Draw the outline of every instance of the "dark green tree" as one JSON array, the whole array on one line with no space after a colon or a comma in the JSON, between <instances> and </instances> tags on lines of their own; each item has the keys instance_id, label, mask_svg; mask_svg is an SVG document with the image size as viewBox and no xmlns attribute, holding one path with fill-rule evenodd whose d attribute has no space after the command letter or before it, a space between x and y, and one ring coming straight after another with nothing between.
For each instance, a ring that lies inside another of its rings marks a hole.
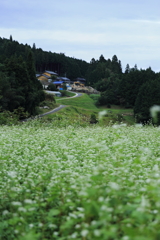
<instances>
[{"instance_id":1,"label":"dark green tree","mask_svg":"<svg viewBox=\"0 0 160 240\"><path fill-rule=\"evenodd\" d=\"M149 81L151 80L149 79L155 80L156 74L149 68L145 70L135 70L135 67L134 69L130 69L130 71L126 74L124 74L122 75L119 87L119 94L121 99L123 103L126 107L134 107L137 96L138 93L141 86L145 83Z\"/></svg>"},{"instance_id":2,"label":"dark green tree","mask_svg":"<svg viewBox=\"0 0 160 240\"><path fill-rule=\"evenodd\" d=\"M103 63L107 61L106 60L102 54L99 58L99 62Z\"/></svg>"},{"instance_id":3,"label":"dark green tree","mask_svg":"<svg viewBox=\"0 0 160 240\"><path fill-rule=\"evenodd\" d=\"M49 91L57 91L56 85L52 83L50 83L47 88Z\"/></svg>"},{"instance_id":4,"label":"dark green tree","mask_svg":"<svg viewBox=\"0 0 160 240\"><path fill-rule=\"evenodd\" d=\"M12 36L11 34L10 36L10 41L12 42L13 41Z\"/></svg>"},{"instance_id":5,"label":"dark green tree","mask_svg":"<svg viewBox=\"0 0 160 240\"><path fill-rule=\"evenodd\" d=\"M130 68L129 64L127 64L125 69L125 73L128 74L130 72Z\"/></svg>"},{"instance_id":6,"label":"dark green tree","mask_svg":"<svg viewBox=\"0 0 160 240\"><path fill-rule=\"evenodd\" d=\"M116 55L115 54L112 58L111 67L112 72L119 74L123 73L122 72L122 68L121 63L118 59Z\"/></svg>"},{"instance_id":7,"label":"dark green tree","mask_svg":"<svg viewBox=\"0 0 160 240\"><path fill-rule=\"evenodd\" d=\"M20 89L16 87L17 88L13 88L12 85L12 84L15 80L13 76L9 77L7 77L4 73L0 72L0 111L2 111L7 110L12 112L13 111L17 108L23 104L24 104L25 100L21 93Z\"/></svg>"},{"instance_id":8,"label":"dark green tree","mask_svg":"<svg viewBox=\"0 0 160 240\"><path fill-rule=\"evenodd\" d=\"M148 81L141 86L135 102L134 113L137 120L137 122L147 123L151 118L150 112L150 108L155 105L160 105L160 78L157 79Z\"/></svg>"}]
</instances>

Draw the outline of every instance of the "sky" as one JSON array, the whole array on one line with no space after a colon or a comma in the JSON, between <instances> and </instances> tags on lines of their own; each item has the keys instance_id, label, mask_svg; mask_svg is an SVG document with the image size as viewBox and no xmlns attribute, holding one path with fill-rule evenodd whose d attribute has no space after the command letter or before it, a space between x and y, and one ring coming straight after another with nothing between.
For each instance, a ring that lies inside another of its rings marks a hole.
<instances>
[{"instance_id":1,"label":"sky","mask_svg":"<svg viewBox=\"0 0 160 240\"><path fill-rule=\"evenodd\" d=\"M99 59L101 54L107 59L111 59L115 54L121 62L123 71L128 63L132 68L136 63L139 70L150 67L156 72L160 72L160 0L136 0L132 1L126 0L41 0L6 0L0 2L0 37L9 39L12 34L12 38L20 43L31 45L32 47L34 42L37 48L41 48L45 51L49 51L57 53L63 53L67 56L72 57L90 62L92 58Z\"/></svg>"}]
</instances>

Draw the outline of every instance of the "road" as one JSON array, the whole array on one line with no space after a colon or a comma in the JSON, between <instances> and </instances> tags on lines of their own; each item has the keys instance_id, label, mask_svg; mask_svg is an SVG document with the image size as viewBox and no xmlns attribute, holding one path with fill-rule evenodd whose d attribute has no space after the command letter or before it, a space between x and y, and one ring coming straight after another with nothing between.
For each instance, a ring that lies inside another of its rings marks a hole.
<instances>
[{"instance_id":1,"label":"road","mask_svg":"<svg viewBox=\"0 0 160 240\"><path fill-rule=\"evenodd\" d=\"M65 100L64 99L74 98L82 96L82 94L81 93L71 92L76 94L74 95L76 96L64 98L60 99L56 99L59 100L63 100L61 99ZM51 91L46 90L45 92L49 93L50 94L55 94ZM72 91L67 91L70 92Z\"/></svg>"},{"instance_id":2,"label":"road","mask_svg":"<svg viewBox=\"0 0 160 240\"><path fill-rule=\"evenodd\" d=\"M60 105L60 106L50 111L40 115L38 115L38 117L42 117L46 115L54 113L60 110L61 110L61 109L66 107L66 105ZM67 99L74 98L82 96L82 94L80 93L72 92L76 94L75 96L66 98L58 99L55 101L59 100L63 100ZM45 91L48 93L53 94L53 92L51 91Z\"/></svg>"},{"instance_id":3,"label":"road","mask_svg":"<svg viewBox=\"0 0 160 240\"><path fill-rule=\"evenodd\" d=\"M40 115L38 115L38 117L42 117L46 115L54 113L60 110L61 110L61 109L66 107L66 105L60 105L60 106L50 111Z\"/></svg>"}]
</instances>

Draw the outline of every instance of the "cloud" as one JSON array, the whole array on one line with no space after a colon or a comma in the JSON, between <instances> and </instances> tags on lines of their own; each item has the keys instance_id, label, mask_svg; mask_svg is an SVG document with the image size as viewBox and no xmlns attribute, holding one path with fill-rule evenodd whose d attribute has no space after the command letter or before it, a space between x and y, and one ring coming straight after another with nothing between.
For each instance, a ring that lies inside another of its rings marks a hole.
<instances>
[{"instance_id":1,"label":"cloud","mask_svg":"<svg viewBox=\"0 0 160 240\"><path fill-rule=\"evenodd\" d=\"M159 10L159 2L152 0L146 0L145 4L137 0L130 2L127 0L111 0L113 1L105 0L96 1L86 0L77 1L69 0L61 0L57 1L45 0L45 2L36 0L23 0L23 5L21 0L12 1L6 0L0 3L1 10L0 21L0 29L1 37L9 38L10 34L16 40L21 43L33 45L35 42L37 47L41 48L47 51L60 52L64 52L69 55L89 61L94 57L97 59L102 53L107 58L111 58L115 53L124 64L129 63L132 65L136 63L141 67L141 65L146 66L154 64L154 68L158 69L160 50L159 46L160 38L160 33L159 29L160 25Z\"/></svg>"}]
</instances>

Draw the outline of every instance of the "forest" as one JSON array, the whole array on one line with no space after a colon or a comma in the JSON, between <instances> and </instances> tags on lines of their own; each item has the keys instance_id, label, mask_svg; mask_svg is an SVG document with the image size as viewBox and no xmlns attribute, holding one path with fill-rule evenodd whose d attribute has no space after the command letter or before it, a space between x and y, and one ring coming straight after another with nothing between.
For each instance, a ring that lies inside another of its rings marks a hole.
<instances>
[{"instance_id":1,"label":"forest","mask_svg":"<svg viewBox=\"0 0 160 240\"><path fill-rule=\"evenodd\" d=\"M97 101L97 106L105 106L109 108L113 105L118 105L127 108L133 108L137 123L138 122L146 122L150 120L150 115L149 110L152 105L160 105L160 73L155 73L150 66L146 69L138 69L137 65L131 68L128 63L124 71L123 72L121 62L115 54L111 59L106 59L102 54L97 61L93 57L89 63L83 60L65 56L64 53L45 52L40 48L36 48L36 44L34 42L32 47L27 44L21 44L10 36L9 40L5 38L0 38L0 113L6 110L12 112L16 109L22 108L31 115L36 115L36 108L40 102L44 100L44 94L41 83L36 78L36 73L41 73L46 70L54 71L60 76L66 76L72 80L78 77L82 77L86 79L86 85L94 87L100 92L100 96Z\"/></svg>"}]
</instances>

